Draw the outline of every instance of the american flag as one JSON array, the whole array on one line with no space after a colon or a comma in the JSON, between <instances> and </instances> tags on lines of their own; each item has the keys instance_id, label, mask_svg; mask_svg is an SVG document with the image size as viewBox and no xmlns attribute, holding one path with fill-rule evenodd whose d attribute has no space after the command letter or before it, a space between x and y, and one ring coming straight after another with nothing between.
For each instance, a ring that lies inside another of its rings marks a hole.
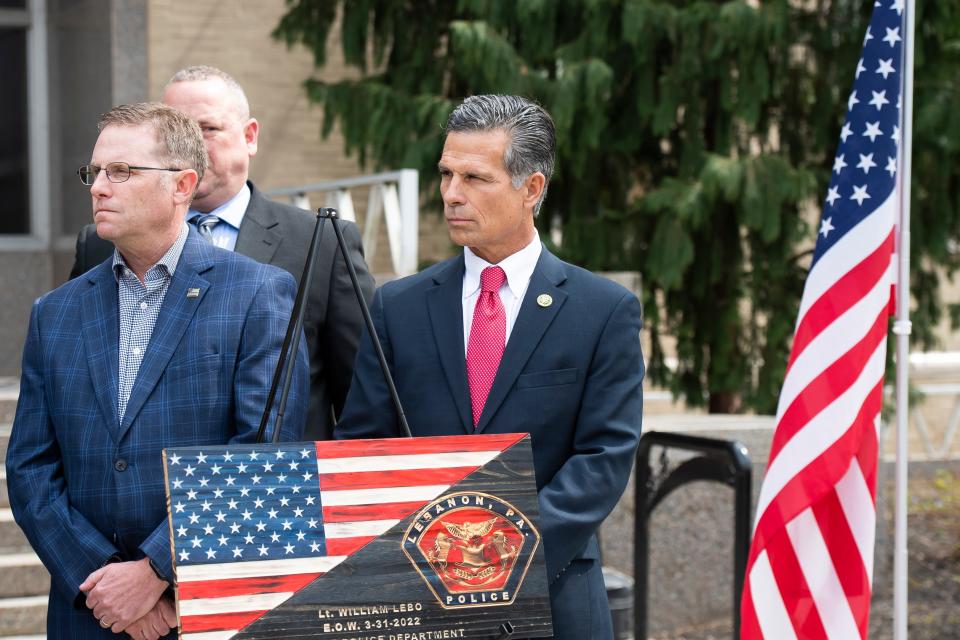
<instances>
[{"instance_id":1,"label":"american flag","mask_svg":"<svg viewBox=\"0 0 960 640\"><path fill-rule=\"evenodd\" d=\"M526 434L499 434L427 438L197 447L165 450L165 461L181 638L188 640L223 640L230 637L345 560L350 555L444 493L447 489L521 440Z\"/></svg>"},{"instance_id":2,"label":"american flag","mask_svg":"<svg viewBox=\"0 0 960 640\"><path fill-rule=\"evenodd\" d=\"M815 252L802 297L787 373L779 400L775 433L759 501L742 602L742 636L745 640L844 639L867 638L874 548L879 416L882 402L887 330L895 268L894 253L899 191L897 187L904 0L875 2L872 19L866 33L819 227Z\"/></svg>"}]
</instances>

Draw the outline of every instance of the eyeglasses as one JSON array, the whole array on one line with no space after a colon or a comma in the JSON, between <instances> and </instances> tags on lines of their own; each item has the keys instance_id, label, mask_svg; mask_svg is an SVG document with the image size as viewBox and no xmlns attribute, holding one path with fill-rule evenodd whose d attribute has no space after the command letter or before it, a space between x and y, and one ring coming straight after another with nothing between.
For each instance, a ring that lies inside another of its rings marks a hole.
<instances>
[{"instance_id":1,"label":"eyeglasses","mask_svg":"<svg viewBox=\"0 0 960 640\"><path fill-rule=\"evenodd\" d=\"M174 172L185 170L178 168L165 168L138 166L132 166L123 162L112 162L103 167L92 164L83 165L77 170L77 174L84 185L91 186L94 184L101 170L105 171L108 181L115 183L122 183L130 179L131 174L131 170L154 170Z\"/></svg>"}]
</instances>

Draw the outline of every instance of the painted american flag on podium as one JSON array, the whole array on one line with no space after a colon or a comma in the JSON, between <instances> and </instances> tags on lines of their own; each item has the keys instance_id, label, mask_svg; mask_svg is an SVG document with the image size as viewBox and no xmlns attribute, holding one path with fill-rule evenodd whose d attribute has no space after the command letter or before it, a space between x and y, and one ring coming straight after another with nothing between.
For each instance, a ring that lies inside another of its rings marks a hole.
<instances>
[{"instance_id":1,"label":"painted american flag on podium","mask_svg":"<svg viewBox=\"0 0 960 640\"><path fill-rule=\"evenodd\" d=\"M899 211L897 182L901 102L901 64L904 0L883 0L875 4L858 65L818 231L816 247L801 302L787 373L779 400L774 438L759 500L742 601L742 636L743 640L850 639L867 638L874 549L879 417L882 403L887 329L893 300L895 231Z\"/></svg>"},{"instance_id":2,"label":"painted american flag on podium","mask_svg":"<svg viewBox=\"0 0 960 640\"><path fill-rule=\"evenodd\" d=\"M164 451L181 637L186 640L226 640L329 571L367 544L523 439L526 434L498 434L425 438L196 447Z\"/></svg>"}]
</instances>

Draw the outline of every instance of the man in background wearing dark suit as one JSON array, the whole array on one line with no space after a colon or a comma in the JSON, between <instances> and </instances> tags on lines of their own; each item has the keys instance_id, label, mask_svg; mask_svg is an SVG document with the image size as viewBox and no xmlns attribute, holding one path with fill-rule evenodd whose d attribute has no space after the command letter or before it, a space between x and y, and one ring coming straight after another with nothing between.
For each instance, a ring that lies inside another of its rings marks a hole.
<instances>
[{"instance_id":1,"label":"man in background wearing dark suit","mask_svg":"<svg viewBox=\"0 0 960 640\"><path fill-rule=\"evenodd\" d=\"M259 122L251 116L248 101L241 86L227 73L209 66L192 66L177 72L166 86L161 101L187 114L200 124L210 163L186 218L216 245L287 270L300 282L316 219L306 211L267 199L248 179L250 159L258 150ZM304 330L310 361L310 409L304 437L309 440L330 439L334 418L341 413L349 385L363 319L347 271L332 230L325 230L307 303ZM97 236L95 225L87 225L78 236L75 262L70 275L73 279L112 256L113 245ZM363 257L359 232L355 224L344 221L342 227L352 261L367 299L371 298L374 284Z\"/></svg>"},{"instance_id":2,"label":"man in background wearing dark suit","mask_svg":"<svg viewBox=\"0 0 960 640\"><path fill-rule=\"evenodd\" d=\"M422 436L530 432L532 445L555 637L572 640L605 640L613 636L595 532L625 489L641 431L643 365L639 339L641 312L637 297L619 285L559 260L540 243L534 223L554 167L555 127L544 109L517 96L486 95L467 98L448 118L445 143L439 166L444 213L452 241L464 247L464 254L417 274L385 285L375 294L372 315L413 435ZM397 417L368 334L361 341L354 378L342 419L334 433L339 439L398 436Z\"/></svg>"}]
</instances>

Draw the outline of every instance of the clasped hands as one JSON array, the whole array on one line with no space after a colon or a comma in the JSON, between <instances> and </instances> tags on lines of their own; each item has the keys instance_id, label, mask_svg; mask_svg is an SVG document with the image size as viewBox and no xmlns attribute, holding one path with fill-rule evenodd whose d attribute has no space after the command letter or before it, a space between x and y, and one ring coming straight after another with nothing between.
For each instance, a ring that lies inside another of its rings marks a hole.
<instances>
[{"instance_id":1,"label":"clasped hands","mask_svg":"<svg viewBox=\"0 0 960 640\"><path fill-rule=\"evenodd\" d=\"M145 558L140 560L108 564L90 574L78 588L86 594L86 605L100 622L100 626L115 633L125 632L136 640L157 640L177 625L176 615L172 602L162 596L168 587L167 582L159 578L149 564L149 559Z\"/></svg>"}]
</instances>

